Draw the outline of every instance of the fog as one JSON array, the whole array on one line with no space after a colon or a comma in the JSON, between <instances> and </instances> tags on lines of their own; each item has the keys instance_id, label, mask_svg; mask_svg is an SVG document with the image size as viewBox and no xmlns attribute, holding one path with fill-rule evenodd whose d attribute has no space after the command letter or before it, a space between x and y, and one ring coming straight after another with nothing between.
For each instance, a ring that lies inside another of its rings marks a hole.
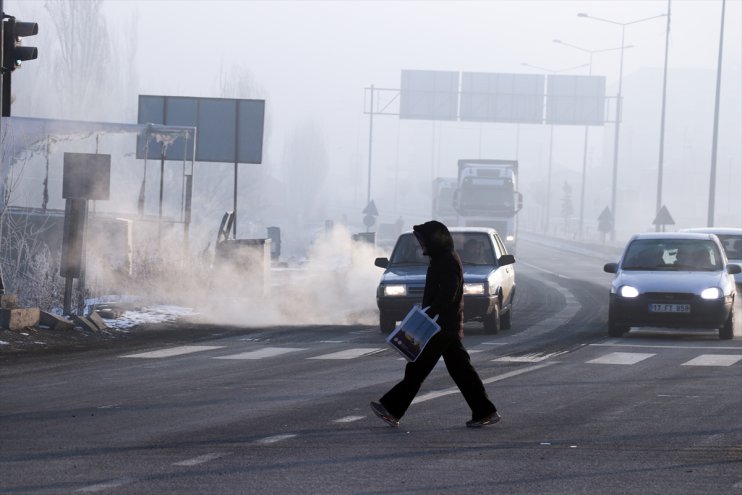
<instances>
[{"instance_id":1,"label":"fog","mask_svg":"<svg viewBox=\"0 0 742 495\"><path fill-rule=\"evenodd\" d=\"M93 2L4 0L5 12L39 23L39 34L26 42L39 48L39 57L13 73L14 116L134 123L137 118L137 98L139 94L266 99L266 125L262 165L240 164L237 238L264 237L267 226L281 226L284 261L312 260L319 267L336 257L336 247L350 250L350 234L365 231L362 212L367 202L369 143L368 87L399 89L401 69L540 74L546 73L587 74L587 66L562 73L563 69L588 64L589 54L552 41L556 39L592 50L616 48L621 44L621 26L576 16L580 12L621 23L666 13L668 1L314 2L108 0L101 2L96 22L76 24L80 49L62 56L60 12ZM521 229L543 232L549 155L549 125L400 120L397 116L375 115L373 126L370 196L380 213L376 224L402 220L406 229L431 217L431 182L435 177L454 176L459 158L519 159L524 200ZM707 218L721 0L681 1L672 1L662 197L678 228L705 226ZM664 17L626 26L623 74L624 105L616 186L616 244L638 231L654 230L658 180L661 104L666 21ZM726 9L718 146L715 221L716 226L742 226L742 2L729 0ZM584 126L554 127L549 234L573 238L580 201ZM190 249L195 253L212 250L221 214L232 208L233 164L195 163ZM597 230L597 215L610 204L613 163L613 123L589 128L585 202L585 241L606 242ZM91 140L55 145L52 155L72 150L113 154L117 200L96 203L96 211L135 213L144 163L134 158L132 142L110 138L107 143ZM366 292L367 307L358 307L355 293L347 300L348 313L327 318L337 322L374 309L373 289L381 270L372 266L374 253L364 253L366 268L347 263ZM31 159L12 203L39 208L44 159ZM617 94L620 49L593 54L592 74L606 76L608 97ZM181 163L169 162L166 168L165 216L177 218L181 184ZM50 208L62 208L61 170L59 157L49 170ZM565 183L572 189L573 212L567 219L560 214ZM320 268L310 268L313 288L335 286ZM159 165L149 163L147 182L154 190L159 180ZM329 245L324 231L327 219L339 226ZM148 195L146 213L156 213L157 197ZM354 292L354 284L342 285L337 297ZM264 314L287 314L283 307ZM314 313L306 321L323 322ZM314 303L326 316L333 312Z\"/></svg>"}]
</instances>

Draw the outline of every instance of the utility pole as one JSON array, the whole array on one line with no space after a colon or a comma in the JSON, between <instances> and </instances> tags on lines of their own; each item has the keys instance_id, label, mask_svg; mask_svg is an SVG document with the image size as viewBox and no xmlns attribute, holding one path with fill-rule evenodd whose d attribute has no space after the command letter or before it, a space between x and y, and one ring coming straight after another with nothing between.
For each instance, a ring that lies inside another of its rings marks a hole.
<instances>
[{"instance_id":1,"label":"utility pole","mask_svg":"<svg viewBox=\"0 0 742 495\"><path fill-rule=\"evenodd\" d=\"M715 192L716 178L717 158L718 136L719 109L720 103L720 93L724 31L725 9L726 0L722 0L721 22L717 68L716 92L714 114L713 135L709 195L707 227L714 227Z\"/></svg>"},{"instance_id":2,"label":"utility pole","mask_svg":"<svg viewBox=\"0 0 742 495\"><path fill-rule=\"evenodd\" d=\"M667 74L668 64L669 42L671 15L671 0L668 0L666 36L663 77L662 101L661 112L660 141L659 154L656 211L657 215L662 207L663 170L664 150L665 125L666 107ZM661 228L661 224L656 224L656 231L659 232Z\"/></svg>"}]
</instances>

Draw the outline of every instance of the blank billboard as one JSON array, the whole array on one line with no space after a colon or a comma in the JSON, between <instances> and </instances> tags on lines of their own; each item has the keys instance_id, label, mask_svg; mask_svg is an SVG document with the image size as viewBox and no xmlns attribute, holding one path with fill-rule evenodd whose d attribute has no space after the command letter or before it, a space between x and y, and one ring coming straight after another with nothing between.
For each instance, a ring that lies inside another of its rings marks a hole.
<instances>
[{"instance_id":1,"label":"blank billboard","mask_svg":"<svg viewBox=\"0 0 742 495\"><path fill-rule=\"evenodd\" d=\"M181 97L140 95L138 121L141 125L148 123L181 126L193 126L197 128L196 161L238 163L262 163L265 104L264 100ZM181 137L167 144L166 160L192 160L192 142L185 146ZM146 155L148 159L159 159L163 148L153 137L149 141ZM145 144L143 139L138 139L137 148L137 158L145 158Z\"/></svg>"},{"instance_id":2,"label":"blank billboard","mask_svg":"<svg viewBox=\"0 0 742 495\"><path fill-rule=\"evenodd\" d=\"M544 86L545 80L544 75L464 72L462 76L460 119L464 121L521 123L543 123L544 95Z\"/></svg>"},{"instance_id":3,"label":"blank billboard","mask_svg":"<svg viewBox=\"0 0 742 495\"><path fill-rule=\"evenodd\" d=\"M565 75L549 75L547 81L547 90L546 123L561 125L603 125L605 121L605 106L606 80L605 76Z\"/></svg>"},{"instance_id":4,"label":"blank billboard","mask_svg":"<svg viewBox=\"0 0 742 495\"><path fill-rule=\"evenodd\" d=\"M456 120L458 113L458 99L459 73L448 71L402 70L401 77L400 108L400 119L442 120Z\"/></svg>"}]
</instances>

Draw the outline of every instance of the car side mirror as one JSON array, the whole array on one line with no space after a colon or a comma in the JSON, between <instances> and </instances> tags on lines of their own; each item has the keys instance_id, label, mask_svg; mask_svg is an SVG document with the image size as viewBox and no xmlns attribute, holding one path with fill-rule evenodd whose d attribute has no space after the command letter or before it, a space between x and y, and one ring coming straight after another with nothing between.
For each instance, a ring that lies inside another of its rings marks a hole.
<instances>
[{"instance_id":1,"label":"car side mirror","mask_svg":"<svg viewBox=\"0 0 742 495\"><path fill-rule=\"evenodd\" d=\"M510 265L515 263L515 258L514 256L510 254L505 254L507 255L503 255L498 259L498 263L501 267L502 266Z\"/></svg>"},{"instance_id":2,"label":"car side mirror","mask_svg":"<svg viewBox=\"0 0 742 495\"><path fill-rule=\"evenodd\" d=\"M389 265L389 261L388 258L384 257L380 257L375 259L375 266L386 269Z\"/></svg>"},{"instance_id":3,"label":"car side mirror","mask_svg":"<svg viewBox=\"0 0 742 495\"><path fill-rule=\"evenodd\" d=\"M617 273L618 269L618 263L608 263L604 265L603 270L608 273Z\"/></svg>"},{"instance_id":4,"label":"car side mirror","mask_svg":"<svg viewBox=\"0 0 742 495\"><path fill-rule=\"evenodd\" d=\"M730 274L734 275L742 273L742 268L740 265L736 264L728 264L727 267L727 272Z\"/></svg>"}]
</instances>

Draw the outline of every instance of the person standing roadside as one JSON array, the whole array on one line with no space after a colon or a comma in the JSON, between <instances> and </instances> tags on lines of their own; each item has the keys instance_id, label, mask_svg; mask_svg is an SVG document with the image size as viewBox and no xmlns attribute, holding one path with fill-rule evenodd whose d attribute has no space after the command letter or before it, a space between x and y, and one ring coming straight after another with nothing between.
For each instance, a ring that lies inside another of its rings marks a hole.
<instances>
[{"instance_id":1,"label":"person standing roadside","mask_svg":"<svg viewBox=\"0 0 742 495\"><path fill-rule=\"evenodd\" d=\"M481 427L497 423L501 418L487 394L481 379L471 364L470 357L463 345L463 270L461 262L454 248L453 238L445 225L437 221L430 221L413 227L413 233L420 244L424 254L431 259L427 270L422 305L431 319L437 315L441 331L434 335L417 360L406 365L404 378L377 401L370 404L372 411L389 425L397 426L425 380L442 356L448 371L472 411L472 419L466 422L467 427Z\"/></svg>"}]
</instances>

